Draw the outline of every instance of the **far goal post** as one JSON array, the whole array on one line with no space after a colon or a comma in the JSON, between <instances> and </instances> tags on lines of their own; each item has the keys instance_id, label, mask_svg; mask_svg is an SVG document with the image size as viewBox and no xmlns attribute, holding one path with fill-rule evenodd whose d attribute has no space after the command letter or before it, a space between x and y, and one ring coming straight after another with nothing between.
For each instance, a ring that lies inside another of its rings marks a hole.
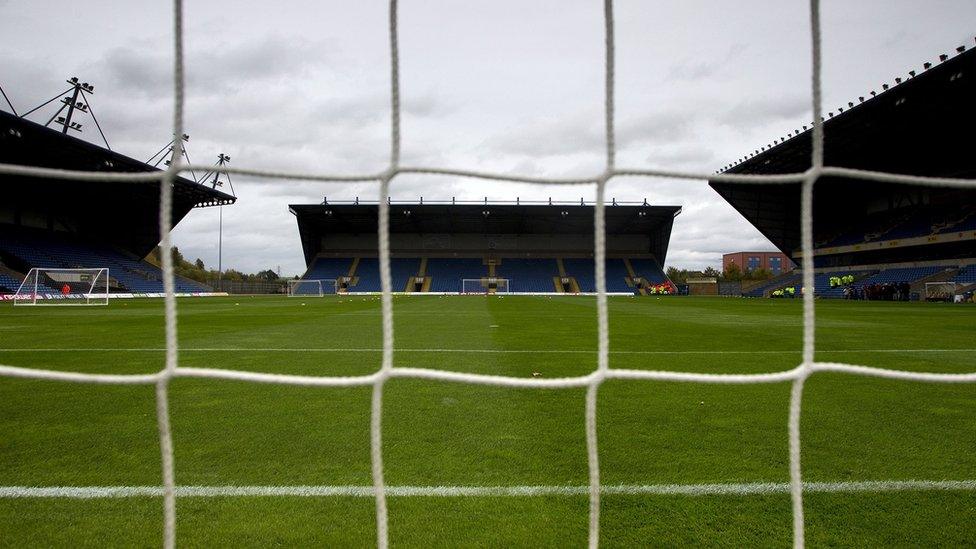
<instances>
[{"instance_id":1,"label":"far goal post","mask_svg":"<svg viewBox=\"0 0 976 549\"><path fill-rule=\"evenodd\" d=\"M929 282L925 284L925 301L942 301L953 302L957 294L956 289L956 282L944 281L942 282Z\"/></svg>"},{"instance_id":2,"label":"far goal post","mask_svg":"<svg viewBox=\"0 0 976 549\"><path fill-rule=\"evenodd\" d=\"M109 305L109 268L39 268L35 267L30 269L13 298L14 305L47 306L90 305Z\"/></svg>"},{"instance_id":3,"label":"far goal post","mask_svg":"<svg viewBox=\"0 0 976 549\"><path fill-rule=\"evenodd\" d=\"M320 297L326 295L337 294L337 281L334 279L302 279L300 280L292 280L288 281L288 297Z\"/></svg>"},{"instance_id":4,"label":"far goal post","mask_svg":"<svg viewBox=\"0 0 976 549\"><path fill-rule=\"evenodd\" d=\"M461 290L460 294L502 294L509 293L510 283L509 279L489 277L484 278L470 279L462 279Z\"/></svg>"}]
</instances>

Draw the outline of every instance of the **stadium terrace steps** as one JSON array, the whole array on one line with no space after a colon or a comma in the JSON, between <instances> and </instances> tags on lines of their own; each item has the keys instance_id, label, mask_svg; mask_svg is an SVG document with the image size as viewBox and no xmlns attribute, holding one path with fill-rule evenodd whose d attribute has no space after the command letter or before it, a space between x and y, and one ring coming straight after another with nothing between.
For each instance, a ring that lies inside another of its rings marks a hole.
<instances>
[{"instance_id":1,"label":"stadium terrace steps","mask_svg":"<svg viewBox=\"0 0 976 549\"><path fill-rule=\"evenodd\" d=\"M106 245L78 240L66 235L29 231L24 231L6 235L0 247L5 252L20 259L26 267L69 268L108 268L110 278L118 283L122 289L137 293L163 293L162 273L159 268L145 261L130 257ZM188 293L212 291L208 286L176 275L175 280L175 292Z\"/></svg>"},{"instance_id":2,"label":"stadium terrace steps","mask_svg":"<svg viewBox=\"0 0 976 549\"><path fill-rule=\"evenodd\" d=\"M482 258L428 258L426 269L427 275L431 280L430 292L461 292L463 279L477 279L486 277L488 271Z\"/></svg>"},{"instance_id":3,"label":"stadium terrace steps","mask_svg":"<svg viewBox=\"0 0 976 549\"><path fill-rule=\"evenodd\" d=\"M658 262L653 259L632 259L628 261L633 267L636 276L640 277L652 284L663 284L670 281Z\"/></svg>"},{"instance_id":4,"label":"stadium terrace steps","mask_svg":"<svg viewBox=\"0 0 976 549\"><path fill-rule=\"evenodd\" d=\"M953 279L953 282L965 284L976 284L976 265L969 265L960 270Z\"/></svg>"},{"instance_id":5,"label":"stadium terrace steps","mask_svg":"<svg viewBox=\"0 0 976 549\"><path fill-rule=\"evenodd\" d=\"M357 292L381 292L381 283L378 258L372 257L363 257L353 261L356 265L354 283L350 286L349 290ZM391 284L394 291L402 291L410 280L419 271L420 258L390 258Z\"/></svg>"},{"instance_id":6,"label":"stadium terrace steps","mask_svg":"<svg viewBox=\"0 0 976 549\"><path fill-rule=\"evenodd\" d=\"M789 273L785 273L753 288L743 294L744 297L763 297L769 292L779 289L792 286L799 287L802 283L802 277L800 273L794 271Z\"/></svg>"},{"instance_id":7,"label":"stadium terrace steps","mask_svg":"<svg viewBox=\"0 0 976 549\"><path fill-rule=\"evenodd\" d=\"M353 258L331 258L317 257L301 279L310 280L339 279L347 275L352 269Z\"/></svg>"},{"instance_id":8,"label":"stadium terrace steps","mask_svg":"<svg viewBox=\"0 0 976 549\"><path fill-rule=\"evenodd\" d=\"M509 280L509 292L529 292L534 293L555 291L554 278L558 276L558 267L555 259L505 259L497 267L497 277Z\"/></svg>"},{"instance_id":9,"label":"stadium terrace steps","mask_svg":"<svg viewBox=\"0 0 976 549\"><path fill-rule=\"evenodd\" d=\"M917 267L885 269L872 276L866 278L855 283L856 286L861 287L867 286L872 284L899 283L905 282L912 283L924 278L945 270L946 266L935 266L931 267Z\"/></svg>"}]
</instances>

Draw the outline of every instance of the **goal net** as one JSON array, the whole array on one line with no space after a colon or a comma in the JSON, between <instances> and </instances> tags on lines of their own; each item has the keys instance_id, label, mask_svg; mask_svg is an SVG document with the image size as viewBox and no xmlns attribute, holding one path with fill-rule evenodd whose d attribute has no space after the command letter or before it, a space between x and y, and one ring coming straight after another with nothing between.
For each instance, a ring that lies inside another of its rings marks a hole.
<instances>
[{"instance_id":1,"label":"goal net","mask_svg":"<svg viewBox=\"0 0 976 549\"><path fill-rule=\"evenodd\" d=\"M320 297L329 294L336 294L337 282L335 279L312 279L304 280L291 280L288 284L288 293L289 297Z\"/></svg>"},{"instance_id":2,"label":"goal net","mask_svg":"<svg viewBox=\"0 0 976 549\"><path fill-rule=\"evenodd\" d=\"M466 279L462 279L461 294L500 294L509 293L509 279L488 277L490 278Z\"/></svg>"},{"instance_id":3,"label":"goal net","mask_svg":"<svg viewBox=\"0 0 976 549\"><path fill-rule=\"evenodd\" d=\"M585 399L580 399L586 450L589 547L596 547L600 540L602 486L598 439L598 398L600 386L607 380L727 384L789 383L791 387L786 422L788 435L782 443L788 451L788 474L794 547L804 547L804 487L801 463L801 415L805 381L823 372L933 383L976 383L976 372L956 374L897 370L816 360L814 291L803 292L802 355L791 369L758 373L722 374L689 372L678 369L626 369L614 364L610 352L610 331L606 271L606 194L608 183L621 177L640 178L648 184L676 179L704 185L713 180L738 185L795 185L800 187L800 241L803 287L814 288L813 190L819 179L837 176L854 180L976 189L976 179L920 176L860 170L828 165L824 163L824 110L821 85L821 0L810 0L810 33L812 57L810 155L809 168L791 173L759 174L716 172L703 166L687 171L620 165L617 153L615 29L613 0L603 0L603 17L591 23L604 32L602 113L605 148L603 167L583 177L544 177L439 166L402 164L400 62L398 0L390 0L386 19L390 64L390 163L364 173L304 172L218 167L214 173L233 173L323 185L342 183L372 184L378 193L377 249L382 295L382 355L373 374L354 376L292 376L271 372L238 371L223 363L208 368L181 365L177 334L178 319L171 237L174 181L180 174L213 168L185 164L180 154L162 172L76 172L0 163L0 175L85 181L158 181L160 189L159 228L165 299L165 366L153 374L100 375L85 372L34 369L0 365L0 376L83 383L154 385L161 465L163 547L170 549L176 546L178 515L169 389L172 378L187 377L323 387L367 386L372 392L369 429L372 490L368 494L374 498L377 546L385 549L389 542L388 488L384 474L384 386L393 378L498 386L512 388L585 391ZM530 185L588 185L594 189L595 203L593 224L596 337L596 367L584 375L543 379L446 371L435 368L394 366L395 339L390 243L390 188L395 179L410 174L435 174L482 186L501 181ZM173 0L174 100L173 135L183 134L185 97L192 94L185 81L183 0ZM42 278L26 284L28 301L36 302Z\"/></svg>"},{"instance_id":4,"label":"goal net","mask_svg":"<svg viewBox=\"0 0 976 549\"><path fill-rule=\"evenodd\" d=\"M84 268L73 269L69 268L31 268L13 298L14 305L47 306L94 305L107 305L109 301L109 270L105 268L88 269Z\"/></svg>"},{"instance_id":5,"label":"goal net","mask_svg":"<svg viewBox=\"0 0 976 549\"><path fill-rule=\"evenodd\" d=\"M945 281L943 282L929 282L925 284L925 297L926 301L954 301L957 292L956 282Z\"/></svg>"}]
</instances>

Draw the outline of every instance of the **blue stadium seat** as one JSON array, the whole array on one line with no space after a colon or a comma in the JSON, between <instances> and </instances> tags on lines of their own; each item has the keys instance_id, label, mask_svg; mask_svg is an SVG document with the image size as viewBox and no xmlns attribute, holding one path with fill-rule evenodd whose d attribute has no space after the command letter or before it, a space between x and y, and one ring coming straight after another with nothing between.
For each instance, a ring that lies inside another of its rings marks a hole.
<instances>
[{"instance_id":1,"label":"blue stadium seat","mask_svg":"<svg viewBox=\"0 0 976 549\"><path fill-rule=\"evenodd\" d=\"M430 292L461 292L462 278L474 279L488 276L488 269L481 258L429 258L427 262L426 276L431 277Z\"/></svg>"},{"instance_id":2,"label":"blue stadium seat","mask_svg":"<svg viewBox=\"0 0 976 549\"><path fill-rule=\"evenodd\" d=\"M953 281L957 283L972 284L976 283L976 265L970 265L965 267L958 272L954 278Z\"/></svg>"},{"instance_id":3,"label":"blue stadium seat","mask_svg":"<svg viewBox=\"0 0 976 549\"><path fill-rule=\"evenodd\" d=\"M503 259L500 265L496 267L496 277L509 280L509 291L526 293L549 292L555 292L555 287L553 278L558 276L558 267L555 259L549 258L530 259L514 258L512 259Z\"/></svg>"},{"instance_id":4,"label":"blue stadium seat","mask_svg":"<svg viewBox=\"0 0 976 549\"><path fill-rule=\"evenodd\" d=\"M302 278L306 280L320 280L337 279L347 275L352 264L353 258L328 258L318 257L313 260L312 264L305 273Z\"/></svg>"},{"instance_id":5,"label":"blue stadium seat","mask_svg":"<svg viewBox=\"0 0 976 549\"><path fill-rule=\"evenodd\" d=\"M379 274L379 265L378 258L361 258L356 273L358 280L357 286L351 288L352 291L361 292L381 292L381 282ZM397 292L404 291L409 278L418 274L420 263L420 258L391 258L390 262L392 285L392 291Z\"/></svg>"},{"instance_id":6,"label":"blue stadium seat","mask_svg":"<svg viewBox=\"0 0 976 549\"><path fill-rule=\"evenodd\" d=\"M923 278L945 270L947 267L939 266L933 267L893 268L883 270L876 274L855 283L857 286L861 287L873 284L896 283L900 283L904 282L911 283Z\"/></svg>"},{"instance_id":7,"label":"blue stadium seat","mask_svg":"<svg viewBox=\"0 0 976 549\"><path fill-rule=\"evenodd\" d=\"M110 277L118 282L126 290L137 293L163 293L162 272L158 267L114 249L108 245L84 241L70 235L35 231L11 231L5 234L0 245L0 249L18 258L29 267L66 268L108 268ZM182 293L206 292L212 289L200 283L181 277L175 276L175 291Z\"/></svg>"}]
</instances>

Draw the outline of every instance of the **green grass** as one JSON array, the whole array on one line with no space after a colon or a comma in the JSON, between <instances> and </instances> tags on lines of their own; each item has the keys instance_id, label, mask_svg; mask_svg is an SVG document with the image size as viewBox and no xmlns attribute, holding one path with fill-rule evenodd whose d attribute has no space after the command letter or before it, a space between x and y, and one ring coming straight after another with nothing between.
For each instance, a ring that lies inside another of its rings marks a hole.
<instances>
[{"instance_id":1,"label":"green grass","mask_svg":"<svg viewBox=\"0 0 976 549\"><path fill-rule=\"evenodd\" d=\"M384 455L388 485L433 486L585 485L584 390L511 389L393 378L384 391ZM370 485L369 432L370 388L309 388L181 378L173 381L170 394L177 481L180 485ZM669 484L781 482L788 481L787 418L790 384L727 386L613 380L600 388L598 419L602 479L605 484ZM802 421L803 469L806 481L976 480L976 388L972 385L928 384L819 373L806 382ZM100 386L0 378L0 486L138 486L160 484L160 463L152 386ZM502 375L559 377L586 374L596 367L596 311L594 298L506 297L396 298L396 365ZM314 299L237 297L179 300L180 365L313 375L364 375L379 368L381 340L379 300L351 296ZM611 350L662 352L611 354L611 367L723 373L751 373L790 369L801 360L801 301L647 297L610 299ZM106 308L0 308L0 364L84 372L149 373L162 368L162 301L120 299ZM976 325L976 310L969 306L818 301L817 359L908 370L944 372L976 372ZM586 544L587 497L546 497L390 498L390 537L395 546L561 546ZM606 546L787 546L791 540L790 500L787 494L736 496L603 496L601 538ZM370 498L223 497L178 499L179 545L293 545L370 546L375 542L375 512ZM969 491L876 493L814 493L805 497L807 540L811 546L976 545L976 493ZM162 503L157 497L122 499L0 499L0 546L156 546L162 538ZM583 353L471 353L475 350L577 350ZM302 352L308 349L370 349L366 351Z\"/></svg>"}]
</instances>

